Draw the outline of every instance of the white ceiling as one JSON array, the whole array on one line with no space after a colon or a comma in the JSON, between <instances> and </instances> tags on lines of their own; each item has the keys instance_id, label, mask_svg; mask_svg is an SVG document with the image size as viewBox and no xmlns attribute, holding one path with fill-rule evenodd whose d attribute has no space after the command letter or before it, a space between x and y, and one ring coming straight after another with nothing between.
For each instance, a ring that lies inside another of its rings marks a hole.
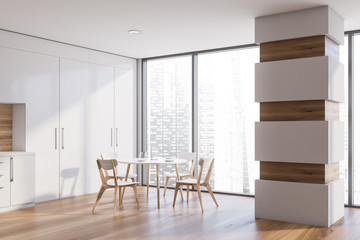
<instances>
[{"instance_id":1,"label":"white ceiling","mask_svg":"<svg viewBox=\"0 0 360 240\"><path fill-rule=\"evenodd\" d=\"M355 0L218 0L113 0L0 0L0 28L86 47L136 58L141 58L240 45L254 43L254 17L325 5L330 5L345 21L345 30L355 30L360 29L360 1ZM128 35L128 29L139 29L143 32L138 35Z\"/></svg>"}]
</instances>

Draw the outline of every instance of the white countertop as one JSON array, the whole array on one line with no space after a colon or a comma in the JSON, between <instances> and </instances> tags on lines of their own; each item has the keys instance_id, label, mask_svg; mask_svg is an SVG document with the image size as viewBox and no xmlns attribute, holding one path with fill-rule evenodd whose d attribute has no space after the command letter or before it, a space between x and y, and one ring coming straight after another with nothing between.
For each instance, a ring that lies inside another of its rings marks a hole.
<instances>
[{"instance_id":1,"label":"white countertop","mask_svg":"<svg viewBox=\"0 0 360 240\"><path fill-rule=\"evenodd\" d=\"M8 152L0 152L0 157L15 156L33 155L35 155L35 153L34 152L30 152L16 151L12 151Z\"/></svg>"}]
</instances>

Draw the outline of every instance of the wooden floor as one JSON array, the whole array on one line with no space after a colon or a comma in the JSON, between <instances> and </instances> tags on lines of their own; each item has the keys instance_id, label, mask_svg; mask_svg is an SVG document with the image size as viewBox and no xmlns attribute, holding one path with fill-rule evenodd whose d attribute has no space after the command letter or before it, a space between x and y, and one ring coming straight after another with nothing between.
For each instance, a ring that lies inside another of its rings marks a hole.
<instances>
[{"instance_id":1,"label":"wooden floor","mask_svg":"<svg viewBox=\"0 0 360 240\"><path fill-rule=\"evenodd\" d=\"M166 198L161 197L161 209L157 209L156 192L155 188L150 189L149 199L146 199L145 188L139 187L140 210L136 208L133 193L128 188L124 201L124 206L114 214L113 209L113 190L105 193L93 215L91 211L96 194L51 201L37 204L35 208L24 209L0 214L0 239L38 239L132 239L157 239L161 240L168 239L257 239L312 239L360 239L360 209L345 208L345 218L340 220L330 228L321 228L304 225L258 219L254 219L254 198L215 194L219 204L219 209L215 206L209 194L203 193L204 211L202 215L196 194L191 192L189 206L179 198L174 210L172 206L173 191L168 189Z\"/></svg>"}]
</instances>

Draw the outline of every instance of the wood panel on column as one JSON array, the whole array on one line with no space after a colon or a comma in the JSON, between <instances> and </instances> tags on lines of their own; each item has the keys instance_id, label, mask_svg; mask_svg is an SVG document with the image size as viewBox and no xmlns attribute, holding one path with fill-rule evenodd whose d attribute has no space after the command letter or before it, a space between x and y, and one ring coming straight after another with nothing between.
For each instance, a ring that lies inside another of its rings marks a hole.
<instances>
[{"instance_id":1,"label":"wood panel on column","mask_svg":"<svg viewBox=\"0 0 360 240\"><path fill-rule=\"evenodd\" d=\"M255 182L255 214L256 218L262 218L323 226L330 226L343 216L343 182L339 177L339 163L344 157L343 141L344 137L343 124L339 122L339 104L344 99L343 66L339 61L339 46L343 41L343 20L331 9L327 6L256 18L255 23L255 41L260 44L260 62L255 65L255 100L260 103L260 121L255 126L255 159L260 162L260 179Z\"/></svg>"},{"instance_id":2,"label":"wood panel on column","mask_svg":"<svg viewBox=\"0 0 360 240\"><path fill-rule=\"evenodd\" d=\"M0 151L12 151L12 104L0 104Z\"/></svg>"},{"instance_id":3,"label":"wood panel on column","mask_svg":"<svg viewBox=\"0 0 360 240\"><path fill-rule=\"evenodd\" d=\"M325 184L333 181L339 179L339 162L334 163L330 164L314 164L304 163L272 162L260 161L260 179L267 180L271 180L293 182L312 183Z\"/></svg>"},{"instance_id":4,"label":"wood panel on column","mask_svg":"<svg viewBox=\"0 0 360 240\"><path fill-rule=\"evenodd\" d=\"M278 102L264 102L260 103L260 121L294 121L329 120L339 120L339 103L323 100L309 100L307 101L300 101Z\"/></svg>"},{"instance_id":5,"label":"wood panel on column","mask_svg":"<svg viewBox=\"0 0 360 240\"><path fill-rule=\"evenodd\" d=\"M286 40L263 43L260 44L260 61L262 62L291 59L311 57L322 56L330 56L336 59L340 58L339 57L339 46L329 38L323 35L319 35L321 36L308 37Z\"/></svg>"}]
</instances>

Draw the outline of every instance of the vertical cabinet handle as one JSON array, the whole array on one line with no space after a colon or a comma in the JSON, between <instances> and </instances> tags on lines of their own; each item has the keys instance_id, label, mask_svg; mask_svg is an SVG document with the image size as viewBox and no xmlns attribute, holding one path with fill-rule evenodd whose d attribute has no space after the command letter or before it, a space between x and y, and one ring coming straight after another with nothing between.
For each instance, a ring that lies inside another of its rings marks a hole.
<instances>
[{"instance_id":1,"label":"vertical cabinet handle","mask_svg":"<svg viewBox=\"0 0 360 240\"><path fill-rule=\"evenodd\" d=\"M64 137L65 139L64 132L64 128L62 128L62 149L64 149Z\"/></svg>"},{"instance_id":2,"label":"vertical cabinet handle","mask_svg":"<svg viewBox=\"0 0 360 240\"><path fill-rule=\"evenodd\" d=\"M113 147L113 128L111 128L111 147Z\"/></svg>"},{"instance_id":3,"label":"vertical cabinet handle","mask_svg":"<svg viewBox=\"0 0 360 240\"><path fill-rule=\"evenodd\" d=\"M55 128L55 150L57 150L57 144L58 146L57 141L57 128Z\"/></svg>"},{"instance_id":4,"label":"vertical cabinet handle","mask_svg":"<svg viewBox=\"0 0 360 240\"><path fill-rule=\"evenodd\" d=\"M118 128L116 128L116 147L118 147Z\"/></svg>"},{"instance_id":5,"label":"vertical cabinet handle","mask_svg":"<svg viewBox=\"0 0 360 240\"><path fill-rule=\"evenodd\" d=\"M13 171L13 157L10 157L10 182L13 182L14 178Z\"/></svg>"}]
</instances>

